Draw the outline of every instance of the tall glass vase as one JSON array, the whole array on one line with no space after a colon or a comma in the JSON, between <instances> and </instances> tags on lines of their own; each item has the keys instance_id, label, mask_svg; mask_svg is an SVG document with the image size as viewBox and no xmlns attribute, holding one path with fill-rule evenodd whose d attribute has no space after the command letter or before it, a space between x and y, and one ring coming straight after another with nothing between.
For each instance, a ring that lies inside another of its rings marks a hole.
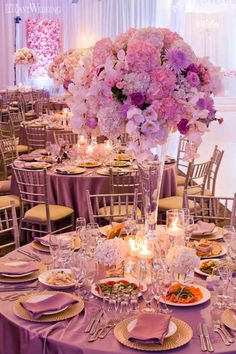
<instances>
[{"instance_id":1,"label":"tall glass vase","mask_svg":"<svg viewBox=\"0 0 236 354\"><path fill-rule=\"evenodd\" d=\"M148 238L152 238L156 236L156 228L158 212L158 206L163 173L166 153L167 144L163 144L165 145L160 145L153 149L152 149L150 158L138 164L139 169L140 173L140 181L142 190L144 206L145 221L146 235Z\"/></svg>"}]
</instances>

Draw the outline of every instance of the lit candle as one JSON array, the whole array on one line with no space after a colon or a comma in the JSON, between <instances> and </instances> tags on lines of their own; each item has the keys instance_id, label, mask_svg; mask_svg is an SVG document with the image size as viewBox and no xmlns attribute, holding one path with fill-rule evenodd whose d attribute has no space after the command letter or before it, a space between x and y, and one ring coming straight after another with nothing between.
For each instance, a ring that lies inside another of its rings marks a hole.
<instances>
[{"instance_id":1,"label":"lit candle","mask_svg":"<svg viewBox=\"0 0 236 354\"><path fill-rule=\"evenodd\" d=\"M147 244L147 240L144 240L144 242L139 252L138 253L138 257L142 259L150 259L154 257L152 256L154 256L152 251L148 248Z\"/></svg>"},{"instance_id":2,"label":"lit candle","mask_svg":"<svg viewBox=\"0 0 236 354\"><path fill-rule=\"evenodd\" d=\"M136 245L136 241L133 239L129 239L129 244L131 256L137 256L138 250L137 246Z\"/></svg>"}]
</instances>

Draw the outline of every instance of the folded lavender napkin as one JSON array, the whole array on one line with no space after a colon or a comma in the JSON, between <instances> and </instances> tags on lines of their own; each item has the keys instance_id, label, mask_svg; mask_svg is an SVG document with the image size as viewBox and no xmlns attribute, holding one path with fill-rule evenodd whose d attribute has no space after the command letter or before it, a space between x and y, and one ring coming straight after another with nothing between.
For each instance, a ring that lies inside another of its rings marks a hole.
<instances>
[{"instance_id":1,"label":"folded lavender napkin","mask_svg":"<svg viewBox=\"0 0 236 354\"><path fill-rule=\"evenodd\" d=\"M34 237L34 241L36 241L44 246L50 247L49 246L49 236L47 235L43 237Z\"/></svg>"},{"instance_id":2,"label":"folded lavender napkin","mask_svg":"<svg viewBox=\"0 0 236 354\"><path fill-rule=\"evenodd\" d=\"M29 300L22 302L21 303L22 306L31 314L34 319L38 319L39 318L46 312L51 312L63 309L65 307L75 303L78 302L78 301L63 293L58 293L56 294L51 296L46 299L36 302L30 302Z\"/></svg>"},{"instance_id":3,"label":"folded lavender napkin","mask_svg":"<svg viewBox=\"0 0 236 354\"><path fill-rule=\"evenodd\" d=\"M140 314L137 318L137 322L134 328L130 331L128 340L133 341L141 341L147 343L156 343L163 344L164 338L167 334L171 315L161 314L157 314Z\"/></svg>"},{"instance_id":4,"label":"folded lavender napkin","mask_svg":"<svg viewBox=\"0 0 236 354\"><path fill-rule=\"evenodd\" d=\"M199 236L212 233L215 227L215 225L214 223L210 223L204 222L200 220L194 225L194 229L192 235L195 236Z\"/></svg>"},{"instance_id":5,"label":"folded lavender napkin","mask_svg":"<svg viewBox=\"0 0 236 354\"><path fill-rule=\"evenodd\" d=\"M23 276L24 274L36 271L39 269L39 264L36 262L28 262L16 264L18 263L13 261L11 266L11 262L6 262L4 263L0 263L0 274L18 275L22 275Z\"/></svg>"}]
</instances>

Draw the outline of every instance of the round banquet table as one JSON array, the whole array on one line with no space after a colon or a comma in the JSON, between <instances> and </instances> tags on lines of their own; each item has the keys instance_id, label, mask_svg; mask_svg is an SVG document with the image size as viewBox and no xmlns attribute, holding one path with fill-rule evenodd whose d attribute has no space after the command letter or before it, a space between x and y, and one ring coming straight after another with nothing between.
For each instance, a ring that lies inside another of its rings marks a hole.
<instances>
[{"instance_id":1,"label":"round banquet table","mask_svg":"<svg viewBox=\"0 0 236 354\"><path fill-rule=\"evenodd\" d=\"M3 354L106 354L130 354L141 353L141 351L131 349L120 344L115 338L112 331L103 339L92 342L88 342L88 335L84 333L84 330L94 312L103 305L101 299L96 298L85 303L85 308L83 312L70 320L66 320L55 323L36 323L24 320L16 316L13 311L13 302L0 300L0 331L1 335L0 346L0 353ZM193 336L190 342L182 347L168 352L170 353L191 354L199 354L201 353L197 331L197 325L204 322L208 324L210 336L216 354L235 354L236 350L236 343L226 347L218 335L211 330L211 313L213 307L210 299L206 303L196 306L185 308L172 306L173 311L172 316L176 317L188 323L191 327L193 331ZM2 260L10 258L17 259L22 259L22 255L15 250L2 258ZM41 258L43 263L50 256L46 253L40 252L34 250ZM194 279L201 285L206 286L205 280L199 276ZM30 252L34 251L30 243L22 248ZM40 291L50 289L38 284L36 289ZM5 292L1 294L1 298L12 293ZM0 283L1 289L5 283Z\"/></svg>"},{"instance_id":2,"label":"round banquet table","mask_svg":"<svg viewBox=\"0 0 236 354\"><path fill-rule=\"evenodd\" d=\"M85 217L88 221L88 214L86 196L86 190L89 190L90 194L104 194L109 193L109 176L98 175L95 170L87 169L86 174L76 175L62 175L48 170L48 180L49 202L50 204L66 206L73 208L76 216ZM176 195L176 163L165 165L163 174L162 183L160 194L160 198ZM14 175L11 181L11 194L15 195L19 195L18 187Z\"/></svg>"}]
</instances>

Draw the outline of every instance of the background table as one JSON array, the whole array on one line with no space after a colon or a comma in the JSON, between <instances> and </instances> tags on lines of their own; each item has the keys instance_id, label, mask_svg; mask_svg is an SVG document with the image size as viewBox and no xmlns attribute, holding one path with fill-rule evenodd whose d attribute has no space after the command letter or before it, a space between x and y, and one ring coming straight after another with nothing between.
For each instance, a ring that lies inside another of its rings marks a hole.
<instances>
[{"instance_id":1,"label":"background table","mask_svg":"<svg viewBox=\"0 0 236 354\"><path fill-rule=\"evenodd\" d=\"M57 174L51 171L48 172L48 181L49 203L59 205L70 207L74 209L76 218L77 216L84 217L88 220L88 214L86 196L86 189L92 194L102 194L109 193L109 176L103 176L97 174L90 169L83 175L65 175ZM160 198L176 195L176 174L175 170L176 166L175 164L170 164L165 166L160 194ZM15 195L19 195L18 187L14 175L11 180L11 194ZM90 174L86 176L87 172Z\"/></svg>"},{"instance_id":2,"label":"background table","mask_svg":"<svg viewBox=\"0 0 236 354\"><path fill-rule=\"evenodd\" d=\"M67 320L53 324L34 323L20 319L13 312L13 302L5 301L0 300L0 331L1 335L0 346L0 354L65 354L133 354L141 352L126 347L120 344L114 337L112 331L108 334L106 338L92 343L87 342L88 337L84 332L85 327L94 309L101 307L103 302L99 299L94 299L87 303L85 307L85 311L71 320ZM183 354L201 354L199 343L199 339L196 332L198 323L205 322L210 326L211 322L210 311L213 309L211 300L204 304L187 308L179 307L171 307L173 311L172 315L188 323L193 328L193 338L189 343L182 347L168 352L174 354L178 353ZM236 343L228 347L224 345L219 336L210 330L210 334L215 350L215 354L235 354L236 350ZM15 250L2 259L6 259L9 257L22 259L22 255ZM206 286L205 278L196 277L196 279L201 285ZM49 257L46 253L38 252L43 261ZM29 244L22 248L32 252L32 246ZM41 284L39 290L46 289ZM8 293L1 293L2 296Z\"/></svg>"}]
</instances>

